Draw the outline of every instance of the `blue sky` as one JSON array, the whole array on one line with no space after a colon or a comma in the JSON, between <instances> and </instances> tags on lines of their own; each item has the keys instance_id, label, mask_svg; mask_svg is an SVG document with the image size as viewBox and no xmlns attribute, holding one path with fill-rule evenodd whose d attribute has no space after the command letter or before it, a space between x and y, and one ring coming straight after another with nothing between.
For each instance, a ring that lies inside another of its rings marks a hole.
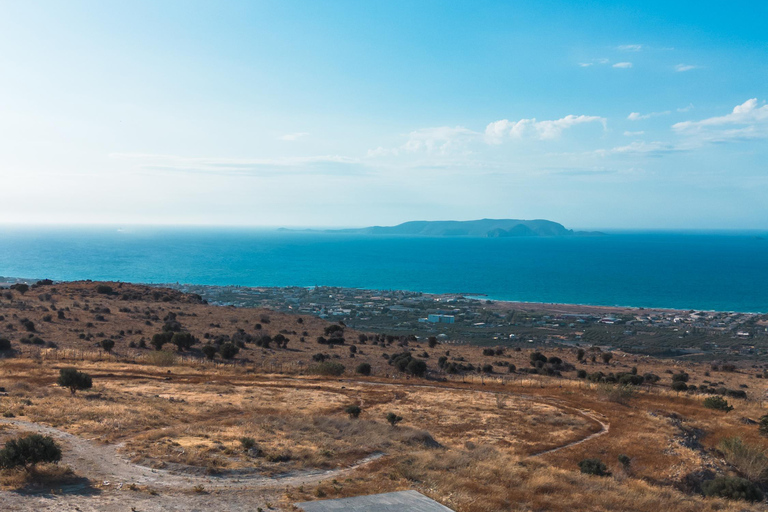
<instances>
[{"instance_id":1,"label":"blue sky","mask_svg":"<svg viewBox=\"0 0 768 512\"><path fill-rule=\"evenodd\" d=\"M277 226L345 226L396 223L413 219L548 218L576 228L765 229L768 209L768 5L764 2L457 2L316 2L72 1L0 0L0 223L215 224Z\"/></svg>"}]
</instances>

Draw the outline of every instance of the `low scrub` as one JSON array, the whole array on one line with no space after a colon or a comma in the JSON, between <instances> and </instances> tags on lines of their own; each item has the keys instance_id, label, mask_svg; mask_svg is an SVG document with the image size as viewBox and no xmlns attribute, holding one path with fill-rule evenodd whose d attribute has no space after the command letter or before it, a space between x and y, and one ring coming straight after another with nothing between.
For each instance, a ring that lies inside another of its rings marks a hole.
<instances>
[{"instance_id":1,"label":"low scrub","mask_svg":"<svg viewBox=\"0 0 768 512\"><path fill-rule=\"evenodd\" d=\"M743 500L753 502L762 501L764 497L762 492L756 485L749 481L738 477L719 477L703 483L702 488L705 496L712 497L718 497L735 500Z\"/></svg>"},{"instance_id":2,"label":"low scrub","mask_svg":"<svg viewBox=\"0 0 768 512\"><path fill-rule=\"evenodd\" d=\"M755 444L744 442L740 437L733 437L725 439L719 443L718 448L723 455L724 459L741 473L745 477L754 482L760 482L765 480L768 475L768 459L763 448Z\"/></svg>"}]
</instances>

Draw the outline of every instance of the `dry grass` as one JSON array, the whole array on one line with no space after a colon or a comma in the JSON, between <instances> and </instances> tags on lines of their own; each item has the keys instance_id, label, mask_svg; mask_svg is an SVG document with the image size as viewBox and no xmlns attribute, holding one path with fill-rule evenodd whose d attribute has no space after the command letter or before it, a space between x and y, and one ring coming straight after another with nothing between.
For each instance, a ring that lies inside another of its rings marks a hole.
<instances>
[{"instance_id":1,"label":"dry grass","mask_svg":"<svg viewBox=\"0 0 768 512\"><path fill-rule=\"evenodd\" d=\"M0 360L0 383L9 394L0 398L0 413L8 411L20 419L46 423L101 442L125 444L123 450L135 460L150 464L191 466L212 472L251 469L269 474L301 468L340 468L376 451L388 454L347 479L291 491L285 502L415 488L460 512L502 510L590 510L681 511L746 510L746 506L679 492L703 468L724 474L736 468L757 478L763 469L752 470L733 449L723 462L717 450L725 438L739 437L752 453L763 452L767 443L751 422L766 413L761 399L768 387L768 379L756 379L754 371L714 372L707 366L616 353L612 363L577 363L586 371L625 372L633 368L662 376L661 386L636 388L630 398L607 388L575 379L575 373L558 378L512 374L457 377L442 383L396 375L382 356L411 348L421 354L427 347L417 344L405 347L358 344L354 359L345 346L333 348L313 342L328 322L305 316L299 325L295 317L257 309L218 308L179 300L118 300L93 293L95 282L59 286L53 298L58 309L68 308L65 320L40 321L51 303L15 293L13 302L0 298L1 329L23 317L33 319L42 338L56 342L61 349L36 351L34 356ZM289 332L289 349L263 349L250 345L239 354L237 364L208 363L190 355L128 348L161 329L163 315L175 311L183 325L197 336L233 334L238 327L255 334L255 323L262 323L262 332ZM671 373L683 370L690 374L689 384L715 383L735 390L746 384L749 400L728 399L736 408L730 414L704 409L701 395L670 392ZM450 345L430 349L429 368L446 352L476 366L500 360L527 368L531 351L509 352L502 356L483 356L479 347ZM94 376L94 388L72 397L54 384L60 367L73 366ZM344 377L327 379L303 375L319 351L348 367ZM584 458L600 458L616 476L609 479L579 475L577 463ZM92 349L96 340L82 341L80 334L101 332L116 339L115 355ZM601 421L611 430L585 442L532 459L528 456L557 448L602 431ZM368 361L374 369L371 377L352 376L351 368ZM553 348L540 350L575 364L572 350ZM405 419L396 429L387 425L383 417L391 410ZM363 413L356 421L343 412L350 403L361 406ZM93 311L108 307L107 322L95 321ZM617 462L619 453L631 458L630 471ZM254 450L244 450L240 438L254 438ZM7 331L15 344L23 332Z\"/></svg>"}]
</instances>

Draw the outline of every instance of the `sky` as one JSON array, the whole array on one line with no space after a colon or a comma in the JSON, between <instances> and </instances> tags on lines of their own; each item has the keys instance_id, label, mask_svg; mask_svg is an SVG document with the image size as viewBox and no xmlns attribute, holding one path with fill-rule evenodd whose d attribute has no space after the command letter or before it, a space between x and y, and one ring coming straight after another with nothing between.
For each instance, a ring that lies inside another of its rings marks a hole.
<instances>
[{"instance_id":1,"label":"sky","mask_svg":"<svg viewBox=\"0 0 768 512\"><path fill-rule=\"evenodd\" d=\"M233 1L80 1L0 0L0 223L59 224L166 224L284 226L348 226L389 225L410 220L498 218L547 218L577 229L766 229L768 217L768 2L458 1Z\"/></svg>"}]
</instances>

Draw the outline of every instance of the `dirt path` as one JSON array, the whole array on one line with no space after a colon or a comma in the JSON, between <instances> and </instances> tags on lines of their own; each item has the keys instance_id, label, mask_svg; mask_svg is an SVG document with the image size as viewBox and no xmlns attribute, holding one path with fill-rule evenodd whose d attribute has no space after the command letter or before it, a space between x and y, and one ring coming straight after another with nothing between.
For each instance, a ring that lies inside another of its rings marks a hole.
<instances>
[{"instance_id":1,"label":"dirt path","mask_svg":"<svg viewBox=\"0 0 768 512\"><path fill-rule=\"evenodd\" d=\"M161 469L155 469L132 463L117 451L121 445L104 445L49 426L17 419L0 418L0 425L4 424L20 431L36 432L57 439L63 446L63 463L69 465L77 475L90 479L92 488L85 482L63 490L64 494L31 494L0 491L0 502L10 510L37 512L69 511L76 512L108 512L127 511L144 512L177 511L215 511L220 512L266 509L287 489L317 483L330 478L337 478L382 457L382 453L373 454L344 469L297 471L269 478L257 472L209 476L195 475ZM544 456L591 440L609 433L610 425L601 419L596 412L565 404L562 400L510 392L505 392L509 395L551 405L578 414L600 426L600 430L571 442L528 455L527 458ZM347 381L355 384L400 387L445 389L447 386L431 386L427 384L405 384L362 381ZM492 394L499 392L449 386L451 389ZM153 489L153 493L129 491L131 484L147 489ZM195 493L196 487L205 491Z\"/></svg>"},{"instance_id":2,"label":"dirt path","mask_svg":"<svg viewBox=\"0 0 768 512\"><path fill-rule=\"evenodd\" d=\"M133 463L127 460L117 451L120 445L102 445L55 428L27 421L11 419L0 419L0 424L10 425L20 430L28 431L50 436L62 443L64 450L62 462L72 468L76 473L104 486L119 488L132 484L154 488L190 489L199 485L210 490L218 490L238 488L293 487L315 483L330 478L339 476L380 458L383 454L375 453L347 467L338 469L298 471L272 477L268 477L256 472L217 476L205 476L179 473L161 469L155 469Z\"/></svg>"}]
</instances>

